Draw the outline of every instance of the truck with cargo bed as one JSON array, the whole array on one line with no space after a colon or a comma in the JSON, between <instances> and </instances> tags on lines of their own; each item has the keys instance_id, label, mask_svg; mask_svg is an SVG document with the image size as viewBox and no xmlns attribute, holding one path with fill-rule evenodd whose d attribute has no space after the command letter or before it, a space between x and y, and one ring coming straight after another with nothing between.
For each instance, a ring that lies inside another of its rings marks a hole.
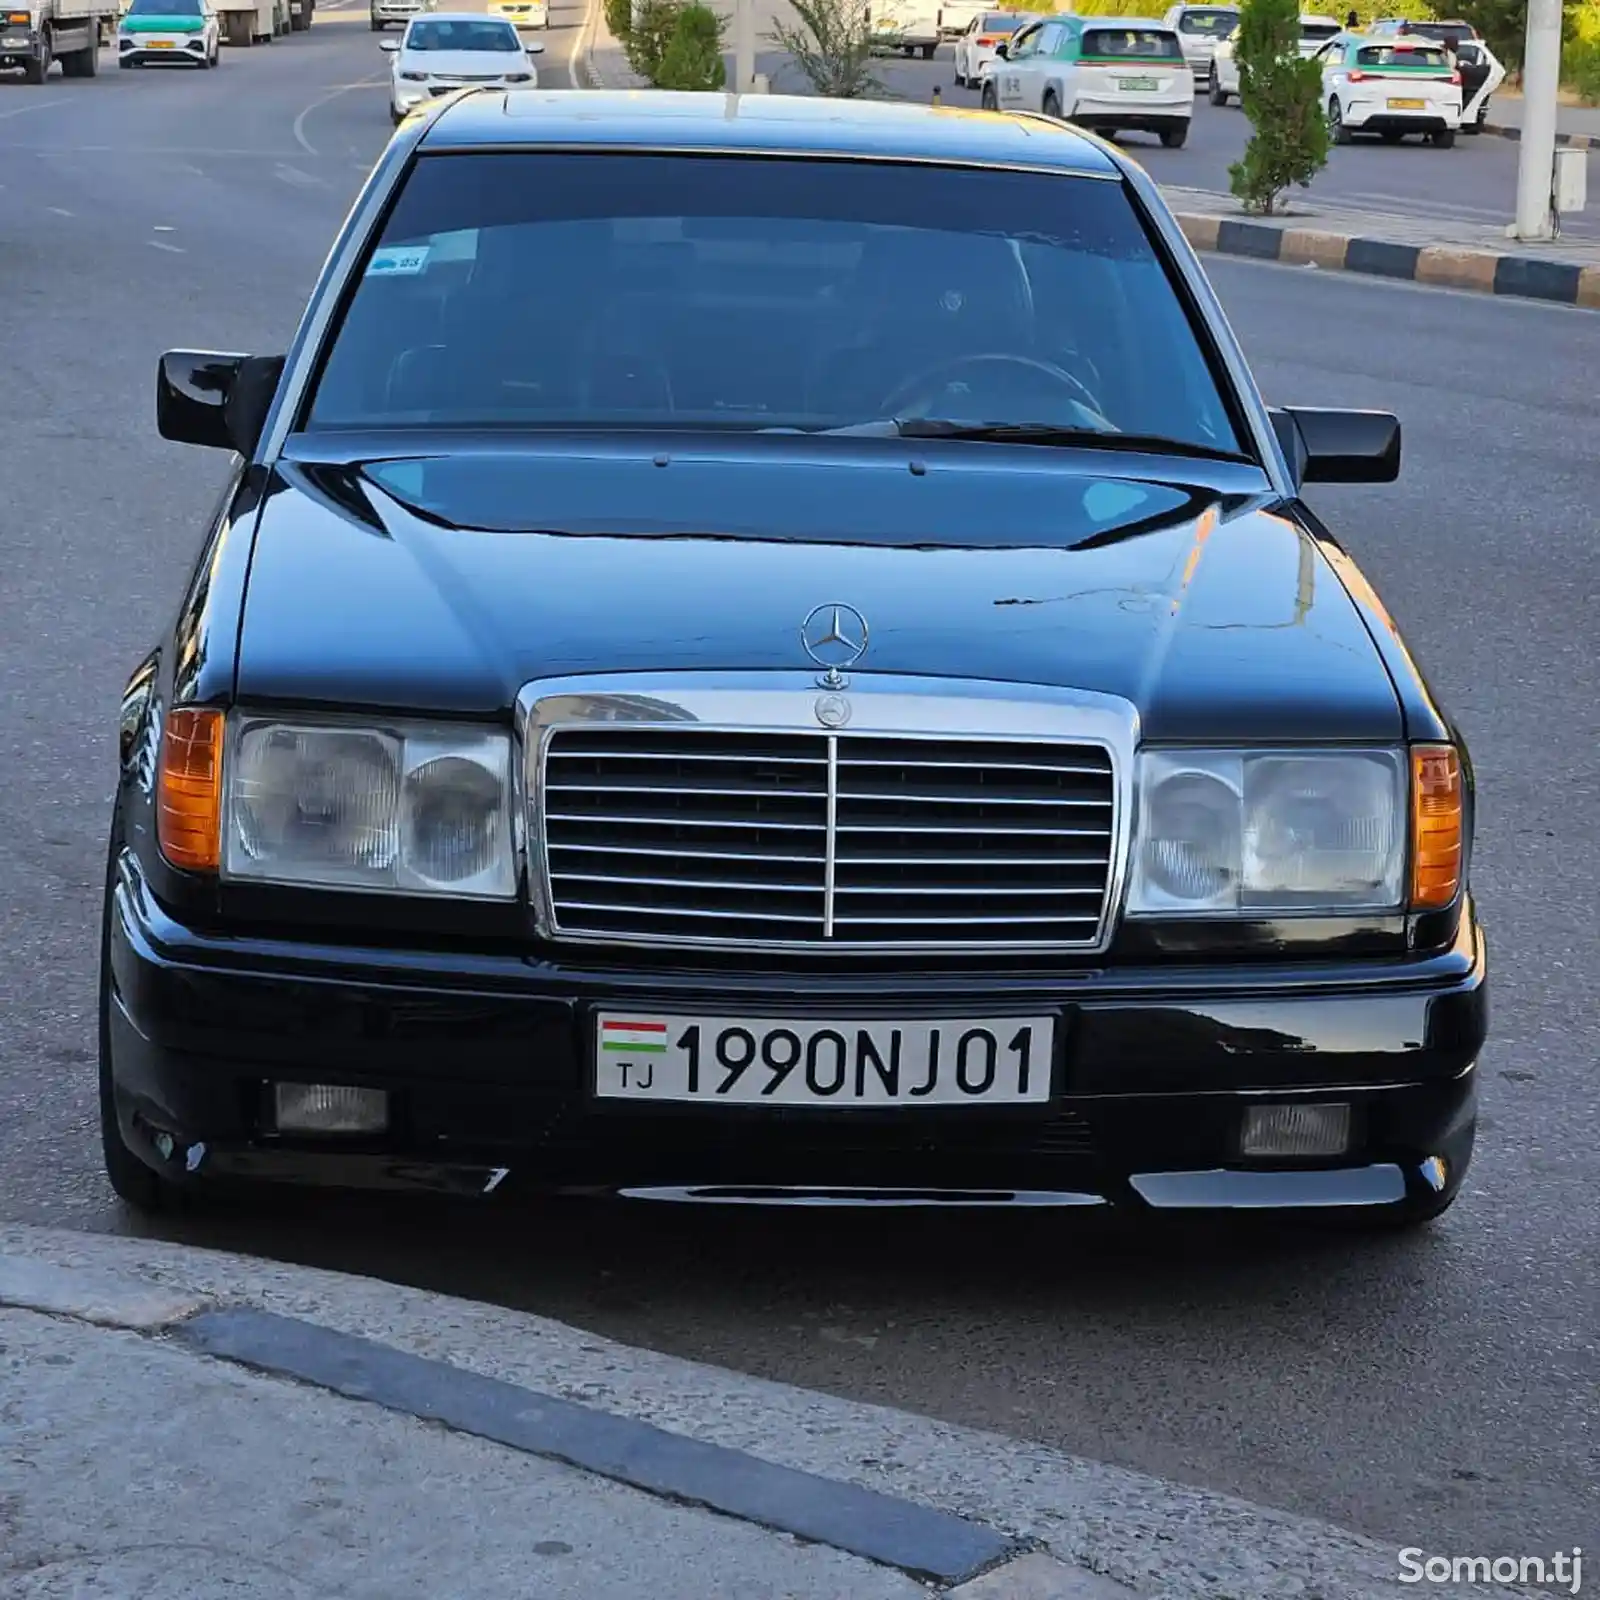
<instances>
[{"instance_id":1,"label":"truck with cargo bed","mask_svg":"<svg viewBox=\"0 0 1600 1600\"><path fill-rule=\"evenodd\" d=\"M98 73L100 46L115 26L118 8L114 0L25 0L20 4L0 4L0 70L20 70L25 83L42 84L54 63L59 61L62 77L92 77Z\"/></svg>"}]
</instances>

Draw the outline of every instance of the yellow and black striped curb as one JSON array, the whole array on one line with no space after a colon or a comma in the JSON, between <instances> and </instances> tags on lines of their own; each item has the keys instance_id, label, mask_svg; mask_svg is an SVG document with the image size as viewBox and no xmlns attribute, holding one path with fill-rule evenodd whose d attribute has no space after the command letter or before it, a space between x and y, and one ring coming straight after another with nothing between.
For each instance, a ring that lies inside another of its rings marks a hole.
<instances>
[{"instance_id":1,"label":"yellow and black striped curb","mask_svg":"<svg viewBox=\"0 0 1600 1600\"><path fill-rule=\"evenodd\" d=\"M1196 250L1297 265L1307 265L1504 296L1512 296L1600 310L1600 267L1447 244L1421 245L1179 211L1174 212L1188 240Z\"/></svg>"},{"instance_id":2,"label":"yellow and black striped curb","mask_svg":"<svg viewBox=\"0 0 1600 1600\"><path fill-rule=\"evenodd\" d=\"M1556 136L1556 144L1583 149L1600 148L1600 134L1575 134L1558 132ZM1520 126L1512 125L1484 124L1481 131L1485 134L1519 142L1523 134Z\"/></svg>"}]
</instances>

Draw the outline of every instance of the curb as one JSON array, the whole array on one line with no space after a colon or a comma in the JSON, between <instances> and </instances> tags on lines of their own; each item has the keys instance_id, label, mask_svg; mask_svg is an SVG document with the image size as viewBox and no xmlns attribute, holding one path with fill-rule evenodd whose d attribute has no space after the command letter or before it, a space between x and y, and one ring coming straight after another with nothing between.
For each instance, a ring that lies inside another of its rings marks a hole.
<instances>
[{"instance_id":1,"label":"curb","mask_svg":"<svg viewBox=\"0 0 1600 1600\"><path fill-rule=\"evenodd\" d=\"M1558 131L1556 138L1557 145L1583 149L1600 148L1600 135L1563 133ZM1484 134L1519 142L1522 135L1522 127L1515 125L1484 124L1481 130Z\"/></svg>"},{"instance_id":2,"label":"curb","mask_svg":"<svg viewBox=\"0 0 1600 1600\"><path fill-rule=\"evenodd\" d=\"M637 1440L641 1453L620 1463L629 1470L671 1459L717 1475L730 1496L781 1486L784 1496L767 1506L792 1519L817 1509L868 1509L882 1537L890 1514L996 1552L996 1563L975 1577L935 1584L930 1600L1267 1600L1268 1596L1313 1595L1323 1600L1394 1600L1396 1547L1333 1523L1082 1457L1042 1444L806 1389L640 1348L533 1314L386 1281L152 1239L0 1223L0 1301L84 1325L133 1330L114 1334L240 1368L299 1370L339 1408L358 1396L376 1409L426 1396L447 1400L453 1414L430 1424L442 1432L495 1437L479 1424L522 1430L513 1450L552 1439L589 1451ZM1506 1588L1466 1584L1451 1592L1459 1600L1514 1600ZM723 1512L732 1528L758 1526L747 1510ZM200 1341L230 1347L203 1358ZM395 1380L428 1388L401 1394Z\"/></svg>"},{"instance_id":3,"label":"curb","mask_svg":"<svg viewBox=\"0 0 1600 1600\"><path fill-rule=\"evenodd\" d=\"M137 1277L0 1254L0 1306L165 1339L200 1355L466 1434L685 1505L853 1556L930 1585L947 1600L1137 1600L1136 1591L1083 1567L1065 1564L1036 1547L1037 1541L1003 1532L983 1521L842 1480L774 1463L746 1450L710 1443L680 1433L296 1317L240 1305L214 1306L205 1298Z\"/></svg>"},{"instance_id":4,"label":"curb","mask_svg":"<svg viewBox=\"0 0 1600 1600\"><path fill-rule=\"evenodd\" d=\"M1390 279L1600 310L1600 267L1453 245L1416 245L1326 231L1175 211L1176 218L1192 247L1199 251L1378 276Z\"/></svg>"}]
</instances>

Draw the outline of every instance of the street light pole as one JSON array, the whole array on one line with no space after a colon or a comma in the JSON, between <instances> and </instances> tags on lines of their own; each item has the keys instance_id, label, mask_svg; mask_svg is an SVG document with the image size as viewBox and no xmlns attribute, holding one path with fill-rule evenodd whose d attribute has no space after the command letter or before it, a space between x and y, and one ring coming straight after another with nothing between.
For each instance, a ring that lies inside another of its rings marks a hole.
<instances>
[{"instance_id":1,"label":"street light pole","mask_svg":"<svg viewBox=\"0 0 1600 1600\"><path fill-rule=\"evenodd\" d=\"M1554 237L1552 194L1556 141L1561 54L1562 0L1529 0L1523 68L1523 121L1520 144L1515 223L1507 232L1522 241L1548 240Z\"/></svg>"},{"instance_id":2,"label":"street light pole","mask_svg":"<svg viewBox=\"0 0 1600 1600\"><path fill-rule=\"evenodd\" d=\"M752 92L755 68L755 53L753 0L734 0L734 92L741 94Z\"/></svg>"}]
</instances>

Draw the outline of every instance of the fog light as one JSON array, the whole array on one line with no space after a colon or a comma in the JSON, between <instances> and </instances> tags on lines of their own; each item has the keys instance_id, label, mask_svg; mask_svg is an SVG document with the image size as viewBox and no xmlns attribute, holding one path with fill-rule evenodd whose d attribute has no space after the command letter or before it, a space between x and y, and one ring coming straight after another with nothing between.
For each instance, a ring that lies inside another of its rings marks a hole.
<instances>
[{"instance_id":1,"label":"fog light","mask_svg":"<svg viewBox=\"0 0 1600 1600\"><path fill-rule=\"evenodd\" d=\"M1347 1103L1257 1105L1246 1108L1241 1133L1241 1152L1245 1157L1262 1159L1326 1157L1344 1153L1350 1146L1351 1106Z\"/></svg>"},{"instance_id":2,"label":"fog light","mask_svg":"<svg viewBox=\"0 0 1600 1600\"><path fill-rule=\"evenodd\" d=\"M388 1126L388 1095L386 1091L337 1085L278 1083L274 1085L275 1124L280 1133L359 1134L381 1132Z\"/></svg>"}]
</instances>

